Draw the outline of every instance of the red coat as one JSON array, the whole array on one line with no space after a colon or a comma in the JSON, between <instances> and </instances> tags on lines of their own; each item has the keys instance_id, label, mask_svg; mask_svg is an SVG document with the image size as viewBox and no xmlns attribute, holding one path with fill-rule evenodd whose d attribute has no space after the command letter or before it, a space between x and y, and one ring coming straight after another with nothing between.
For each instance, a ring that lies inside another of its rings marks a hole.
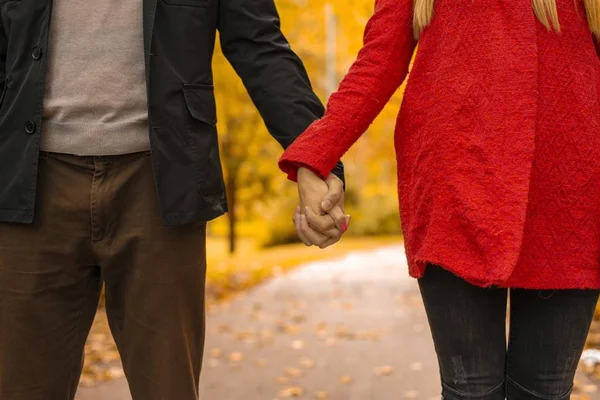
<instances>
[{"instance_id":1,"label":"red coat","mask_svg":"<svg viewBox=\"0 0 600 400\"><path fill-rule=\"evenodd\" d=\"M420 278L428 263L438 264L476 285L531 288L600 288L600 60L580 4L578 10L571 0L557 0L562 33L549 32L535 18L530 1L487 1L457 0L438 2L433 23L423 32L397 123L395 138L398 167L400 208L410 274ZM279 164L294 180L298 165L309 166L323 177L369 126L405 78L416 43L412 34L412 0L377 0L375 12L366 29L364 47L337 92L331 96L325 117L315 123L286 151Z\"/></svg>"}]
</instances>

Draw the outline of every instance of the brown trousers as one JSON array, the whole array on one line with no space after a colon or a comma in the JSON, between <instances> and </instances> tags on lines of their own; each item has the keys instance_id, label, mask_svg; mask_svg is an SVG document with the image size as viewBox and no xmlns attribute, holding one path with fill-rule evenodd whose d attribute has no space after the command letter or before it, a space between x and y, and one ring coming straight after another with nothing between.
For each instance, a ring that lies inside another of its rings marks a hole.
<instances>
[{"instance_id":1,"label":"brown trousers","mask_svg":"<svg viewBox=\"0 0 600 400\"><path fill-rule=\"evenodd\" d=\"M122 156L82 157L43 153L41 157L36 220L33 225L0 224L0 400L69 400L74 398L82 368L83 348L96 311L102 282L106 282L106 304L110 327L120 352L134 400L197 400L204 339L205 223L180 227L165 227L161 223L149 153L140 153Z\"/></svg>"}]
</instances>

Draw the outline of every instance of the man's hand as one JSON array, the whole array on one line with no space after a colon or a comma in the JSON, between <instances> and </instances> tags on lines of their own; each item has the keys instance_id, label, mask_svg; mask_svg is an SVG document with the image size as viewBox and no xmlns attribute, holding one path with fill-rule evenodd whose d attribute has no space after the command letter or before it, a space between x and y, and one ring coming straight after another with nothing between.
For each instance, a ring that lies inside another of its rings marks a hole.
<instances>
[{"instance_id":1,"label":"man's hand","mask_svg":"<svg viewBox=\"0 0 600 400\"><path fill-rule=\"evenodd\" d=\"M294 221L299 238L308 246L315 245L325 248L337 242L348 228L349 216L344 215L343 206L344 197L343 190L343 185L340 179L331 174L325 182L308 169L300 168L298 172L298 187L301 205L294 215Z\"/></svg>"}]
</instances>

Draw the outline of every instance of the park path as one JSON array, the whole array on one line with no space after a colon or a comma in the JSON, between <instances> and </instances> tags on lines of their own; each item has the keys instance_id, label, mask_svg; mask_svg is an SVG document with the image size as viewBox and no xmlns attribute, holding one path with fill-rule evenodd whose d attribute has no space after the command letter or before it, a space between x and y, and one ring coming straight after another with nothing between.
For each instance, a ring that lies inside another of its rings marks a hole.
<instances>
[{"instance_id":1,"label":"park path","mask_svg":"<svg viewBox=\"0 0 600 400\"><path fill-rule=\"evenodd\" d=\"M440 387L435 356L426 318L415 281L408 277L405 256L401 245L374 250L352 253L339 259L312 263L277 278L227 303L212 308L208 313L206 353L201 382L201 400L283 400L287 398L307 399L356 400L439 399ZM123 378L91 388L81 388L75 400L132 400ZM586 378L582 376L577 378L583 386L591 387ZM589 394L582 398L597 400L600 396Z\"/></svg>"}]
</instances>

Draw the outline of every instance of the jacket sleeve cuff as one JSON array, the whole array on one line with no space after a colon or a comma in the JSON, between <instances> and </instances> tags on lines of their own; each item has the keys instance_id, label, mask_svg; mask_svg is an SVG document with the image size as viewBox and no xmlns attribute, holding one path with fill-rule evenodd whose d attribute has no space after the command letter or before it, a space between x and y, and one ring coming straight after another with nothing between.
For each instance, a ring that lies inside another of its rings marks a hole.
<instances>
[{"instance_id":1,"label":"jacket sleeve cuff","mask_svg":"<svg viewBox=\"0 0 600 400\"><path fill-rule=\"evenodd\" d=\"M332 169L318 162L311 162L310 158L296 152L293 145L284 153L279 162L279 166L282 171L287 174L289 180L297 182L298 168L306 168L310 170L322 179L325 179L332 173L345 183L344 166L341 161L334 165Z\"/></svg>"}]
</instances>

